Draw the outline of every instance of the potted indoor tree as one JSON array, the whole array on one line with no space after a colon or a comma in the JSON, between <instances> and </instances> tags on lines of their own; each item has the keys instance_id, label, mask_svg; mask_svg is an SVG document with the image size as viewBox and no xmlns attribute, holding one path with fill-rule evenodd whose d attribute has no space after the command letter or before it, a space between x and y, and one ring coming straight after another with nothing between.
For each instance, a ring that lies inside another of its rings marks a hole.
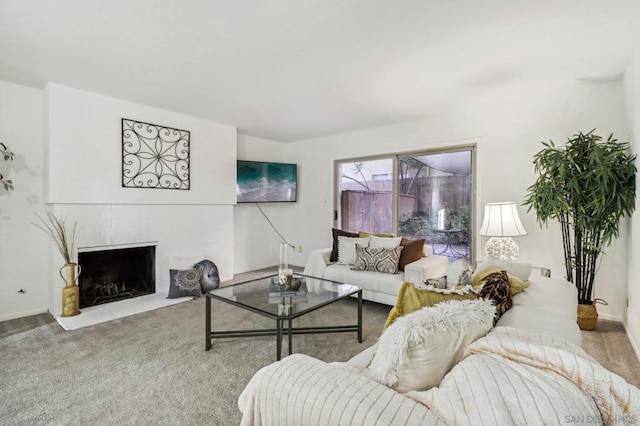
<instances>
[{"instance_id":1,"label":"potted indoor tree","mask_svg":"<svg viewBox=\"0 0 640 426\"><path fill-rule=\"evenodd\" d=\"M607 245L618 236L620 219L624 216L630 216L635 209L635 194L636 156L630 154L628 144L619 142L610 135L606 141L594 133L595 129L585 134L579 133L570 138L564 147L556 147L552 141L543 144L544 148L533 157L537 179L528 189L528 194L524 204L535 210L538 222L545 225L549 220L559 220L561 227L567 280L575 284L578 290L578 323L581 329L595 329L597 314L593 298L594 282L598 267L598 259Z\"/></svg>"}]
</instances>

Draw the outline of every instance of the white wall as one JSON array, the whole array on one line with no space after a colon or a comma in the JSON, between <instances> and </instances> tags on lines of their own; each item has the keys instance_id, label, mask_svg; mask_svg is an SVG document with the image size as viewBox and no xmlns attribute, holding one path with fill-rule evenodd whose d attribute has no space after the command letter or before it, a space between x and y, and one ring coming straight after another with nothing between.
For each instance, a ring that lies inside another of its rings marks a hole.
<instances>
[{"instance_id":1,"label":"white wall","mask_svg":"<svg viewBox=\"0 0 640 426\"><path fill-rule=\"evenodd\" d=\"M12 166L11 176L16 184L16 191L8 195L0 193L0 221L2 240L0 248L0 321L49 310L54 315L60 314L62 281L57 272L64 262L45 234L32 225L36 212L42 214L46 208L77 221L79 226L78 246L84 247L157 241L156 258L156 291L167 292L170 268L185 268L206 257L217 264L222 280L233 277L233 206L235 202L236 128L57 85L49 85L46 91L0 82L0 141L6 142L18 156ZM170 126L191 131L191 189L187 190L121 188L121 117ZM18 288L27 288L27 294L17 294Z\"/></svg>"},{"instance_id":2,"label":"white wall","mask_svg":"<svg viewBox=\"0 0 640 426\"><path fill-rule=\"evenodd\" d=\"M254 203L245 204L241 203L234 206L234 256L235 260L234 267L235 273L239 273L277 265L279 256L278 254L280 238ZM239 134L237 138L237 158L241 160L260 161L288 162L287 145L280 142ZM259 203L260 207L283 237L295 244L295 235L285 232L286 224L284 220L286 212L290 211L296 203ZM298 188L298 197L300 194L300 188Z\"/></svg>"},{"instance_id":3,"label":"white wall","mask_svg":"<svg viewBox=\"0 0 640 426\"><path fill-rule=\"evenodd\" d=\"M638 259L640 252L640 197L636 196L636 210L630 221L628 233L629 239L627 247L628 251L627 258L627 269L628 273L627 286L628 306L625 318L625 325L628 336L639 358L640 358L640 266ZM640 155L640 48L627 69L624 82L626 103L630 133L630 141L633 154ZM636 187L640 189L640 176L636 177ZM636 165L640 168L637 160Z\"/></svg>"},{"instance_id":4,"label":"white wall","mask_svg":"<svg viewBox=\"0 0 640 426\"><path fill-rule=\"evenodd\" d=\"M303 263L309 250L330 246L333 204L332 169L334 160L359 156L424 149L477 141L478 165L478 204L477 219L481 220L480 210L485 203L510 200L522 202L526 194L526 190L535 180L532 158L542 147L539 141L551 139L561 144L572 134L597 128L599 134L605 136L612 132L621 140L627 139L621 81L596 84L577 82L567 86L558 86L553 93L539 93L536 87L515 89L486 103L478 102L466 111L444 111L442 115L404 124L370 129L299 142L291 145L293 158L300 165L299 182L301 188L299 200L294 207L286 212L286 232L295 236L305 250L301 255L294 254L292 262ZM539 228L533 212L528 213L522 206L520 212L523 224L530 234L517 240L521 250L521 260L551 268L553 276L564 276L561 236L557 224L552 224L547 228ZM596 296L608 300L609 306L598 307L603 318L621 319L626 295L626 233L608 250L596 280Z\"/></svg>"},{"instance_id":5,"label":"white wall","mask_svg":"<svg viewBox=\"0 0 640 426\"><path fill-rule=\"evenodd\" d=\"M49 293L47 272L48 264L48 243L46 235L31 224L33 211L43 206L43 104L42 91L6 82L0 80L0 141L6 144L16 155L13 162L6 163L0 159L0 168L5 176L14 182L15 190L9 193L0 187L0 292L0 321L47 311ZM20 288L26 289L26 293L17 293Z\"/></svg>"},{"instance_id":6,"label":"white wall","mask_svg":"<svg viewBox=\"0 0 640 426\"><path fill-rule=\"evenodd\" d=\"M48 202L53 203L106 204L128 203L135 204L234 204L236 199L235 186L235 161L236 131L234 127L191 117L167 111L50 83L45 89L49 156L49 169ZM151 188L122 188L122 118L165 126L190 131L190 190L175 190Z\"/></svg>"},{"instance_id":7,"label":"white wall","mask_svg":"<svg viewBox=\"0 0 640 426\"><path fill-rule=\"evenodd\" d=\"M53 210L76 220L81 227L78 243L78 247L103 246L157 241L156 254L156 292L165 292L169 289L169 268L186 268L205 258L214 261L218 267L221 279L230 279L233 274L233 205L235 201L236 131L233 127L54 84L48 84L45 92L46 133L48 141L48 202L53 205ZM156 124L190 131L190 190L122 188L122 118ZM61 297L54 279L52 287L49 309L54 314L60 313ZM52 274L62 265L53 261Z\"/></svg>"}]
</instances>

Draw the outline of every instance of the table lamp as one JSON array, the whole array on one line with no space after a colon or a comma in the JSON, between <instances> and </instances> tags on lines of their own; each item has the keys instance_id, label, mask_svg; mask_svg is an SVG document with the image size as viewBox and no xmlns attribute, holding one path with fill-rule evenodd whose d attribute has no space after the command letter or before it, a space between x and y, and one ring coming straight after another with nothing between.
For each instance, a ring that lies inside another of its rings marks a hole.
<instances>
[{"instance_id":1,"label":"table lamp","mask_svg":"<svg viewBox=\"0 0 640 426\"><path fill-rule=\"evenodd\" d=\"M483 221L480 231L478 235L491 237L485 245L485 253L490 257L513 261L517 260L519 253L519 247L511 237L516 236L523 236L527 234L520 220L515 202L502 202L500 203L486 203Z\"/></svg>"}]
</instances>

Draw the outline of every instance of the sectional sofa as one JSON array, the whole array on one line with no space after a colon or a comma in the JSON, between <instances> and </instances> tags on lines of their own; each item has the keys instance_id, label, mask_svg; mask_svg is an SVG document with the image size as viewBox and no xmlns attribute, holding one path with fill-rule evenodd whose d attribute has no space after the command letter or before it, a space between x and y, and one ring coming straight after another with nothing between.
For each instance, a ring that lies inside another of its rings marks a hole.
<instances>
[{"instance_id":1,"label":"sectional sofa","mask_svg":"<svg viewBox=\"0 0 640 426\"><path fill-rule=\"evenodd\" d=\"M243 414L242 425L383 425L512 424L517 423L538 424L592 423L599 424L634 424L640 421L640 391L601 366L581 349L581 334L576 322L577 298L576 288L566 280L535 275L530 276L528 289L513 296L513 305L487 334L467 346L459 360L437 386L424 391L399 392L375 379L367 367L379 348L375 344L345 363L327 363L304 354L294 354L257 372L239 398L239 407Z\"/></svg>"}]
</instances>

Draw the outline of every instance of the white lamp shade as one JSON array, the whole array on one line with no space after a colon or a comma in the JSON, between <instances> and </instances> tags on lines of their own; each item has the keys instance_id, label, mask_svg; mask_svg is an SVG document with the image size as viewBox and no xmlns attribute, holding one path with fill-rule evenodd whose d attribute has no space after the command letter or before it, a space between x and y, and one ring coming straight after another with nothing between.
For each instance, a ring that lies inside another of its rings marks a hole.
<instances>
[{"instance_id":1,"label":"white lamp shade","mask_svg":"<svg viewBox=\"0 0 640 426\"><path fill-rule=\"evenodd\" d=\"M520 220L515 202L507 202L503 203L486 203L483 221L479 234L483 236L500 237L522 236L527 234Z\"/></svg>"}]
</instances>

